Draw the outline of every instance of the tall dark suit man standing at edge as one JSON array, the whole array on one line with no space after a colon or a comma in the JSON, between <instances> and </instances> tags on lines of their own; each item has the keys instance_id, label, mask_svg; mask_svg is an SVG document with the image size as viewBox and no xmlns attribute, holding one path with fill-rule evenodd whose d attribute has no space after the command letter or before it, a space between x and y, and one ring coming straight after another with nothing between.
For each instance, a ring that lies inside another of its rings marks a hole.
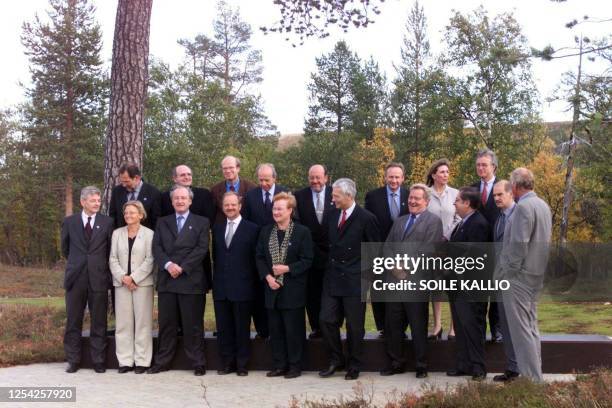
<instances>
[{"instance_id":1,"label":"tall dark suit man standing at edge","mask_svg":"<svg viewBox=\"0 0 612 408\"><path fill-rule=\"evenodd\" d=\"M385 340L387 355L390 361L387 367L381 371L381 375L387 376L404 372L406 360L403 352L404 332L406 323L410 323L413 350L416 362L416 378L427 378L427 369L426 354L427 344L429 295L427 293L422 300L416 299L406 302L390 302L386 304L386 317ZM432 251L433 244L444 241L442 221L439 217L427 210L430 199L430 188L423 184L415 184L410 187L408 202L409 214L396 219L386 240L392 247L392 243L398 242L415 243L408 248L415 256ZM398 271L397 279L406 279L407 275L405 271ZM394 253L385 256L396 256Z\"/></svg>"},{"instance_id":2,"label":"tall dark suit man standing at edge","mask_svg":"<svg viewBox=\"0 0 612 408\"><path fill-rule=\"evenodd\" d=\"M310 333L309 338L317 338L321 337L319 322L321 303L321 295L323 283L323 275L327 266L329 250L328 227L329 216L335 208L332 201L332 188L327 185L328 181L327 171L323 165L317 164L310 167L308 174L309 186L294 193L297 203L297 212L300 223L309 228L314 244L314 258L311 268L308 273L307 302L306 307L308 318L312 332Z\"/></svg>"},{"instance_id":3,"label":"tall dark suit man standing at edge","mask_svg":"<svg viewBox=\"0 0 612 408\"><path fill-rule=\"evenodd\" d=\"M215 202L216 212L215 218L210 220L213 223L219 223L223 224L225 221L225 217L222 204L223 196L226 192L232 191L238 193L238 194L244 204L244 197L248 191L256 187L254 183L239 176L240 170L240 160L233 156L229 155L224 157L221 163L221 167L224 179L211 187L211 193Z\"/></svg>"},{"instance_id":4,"label":"tall dark suit man standing at edge","mask_svg":"<svg viewBox=\"0 0 612 408\"><path fill-rule=\"evenodd\" d=\"M511 220L505 230L501 260L495 276L501 279L508 279L511 287L502 293L505 316L512 338L519 374L538 382L543 382L541 363L541 347L537 316L537 297L542 288L548 259L552 232L552 218L549 206L533 191L535 182L532 172L525 168L517 168L512 172L510 180L514 197L518 201Z\"/></svg>"},{"instance_id":5,"label":"tall dark suit man standing at edge","mask_svg":"<svg viewBox=\"0 0 612 408\"><path fill-rule=\"evenodd\" d=\"M242 218L240 214L241 207L240 198L236 192L226 192L223 199L223 210L227 220L224 224L216 224L213 228L213 251L215 272L213 282L213 293L219 349L223 366L217 373L223 375L236 371L238 376L244 376L248 374L246 366L250 357L250 323L256 284L259 280L256 267L255 254L255 248L257 244L259 228L256 224Z\"/></svg>"},{"instance_id":6,"label":"tall dark suit man standing at edge","mask_svg":"<svg viewBox=\"0 0 612 408\"><path fill-rule=\"evenodd\" d=\"M277 174L273 164L269 163L258 164L256 170L259 186L247 192L244 201L244 218L258 225L260 228L274 223L272 212L272 200L275 194L288 191L285 187L276 184ZM266 283L260 280L257 285L256 294L253 310L253 321L257 333L257 337L267 339L269 335L268 318L265 306L265 291Z\"/></svg>"},{"instance_id":7,"label":"tall dark suit man standing at edge","mask_svg":"<svg viewBox=\"0 0 612 408\"><path fill-rule=\"evenodd\" d=\"M111 193L109 209L109 216L114 219L115 229L126 225L123 215L123 205L130 200L138 200L143 204L147 217L142 224L150 229L155 230L157 220L161 214L161 196L159 191L153 186L143 181L141 172L138 166L131 164L123 164L119 170L119 178L120 184L114 187Z\"/></svg>"},{"instance_id":8,"label":"tall dark suit man standing at edge","mask_svg":"<svg viewBox=\"0 0 612 408\"><path fill-rule=\"evenodd\" d=\"M479 190L480 198L480 203L479 210L486 219L492 229L495 225L500 213L500 209L496 206L492 191L497 182L496 173L498 166L498 160L496 154L492 151L488 149L484 149L478 152L476 160L476 171L481 180L471 185ZM488 304L488 309L489 329L491 333L491 340L498 343L503 341L499 319L499 312L495 301L493 298Z\"/></svg>"},{"instance_id":9,"label":"tall dark suit man standing at edge","mask_svg":"<svg viewBox=\"0 0 612 408\"><path fill-rule=\"evenodd\" d=\"M347 367L346 380L358 379L363 359L363 342L366 304L361 301L361 242L380 242L381 238L376 217L368 211L356 204L355 200L357 192L355 182L347 178L341 178L334 183L332 195L336 210L330 215L329 228L329 264L324 276L320 320L321 331L330 357L330 366L318 374L322 377L329 377L339 370ZM342 349L340 330L343 320L346 320L346 327L348 347L348 356L346 360Z\"/></svg>"},{"instance_id":10,"label":"tall dark suit man standing at edge","mask_svg":"<svg viewBox=\"0 0 612 408\"><path fill-rule=\"evenodd\" d=\"M382 240L386 239L395 220L399 217L408 213L408 209L406 205L408 201L408 190L402 186L405 178L405 170L403 164L392 162L385 167L385 186L368 192L365 197L364 208L376 216L379 225ZM379 331L381 338L384 334L385 322L385 302L372 302L372 310L377 330Z\"/></svg>"},{"instance_id":11,"label":"tall dark suit man standing at edge","mask_svg":"<svg viewBox=\"0 0 612 408\"><path fill-rule=\"evenodd\" d=\"M469 294L460 292L449 292L449 296L452 316L455 327L456 339L456 367L446 372L448 376L458 376L471 375L473 380L482 380L486 378L485 357L485 338L486 302L478 302L473 300ZM491 241L491 229L486 219L478 210L480 202L480 196L478 190L473 187L464 187L459 190L455 203L456 212L462 219L452 232L450 242L486 243ZM473 249L478 251L478 247Z\"/></svg>"},{"instance_id":12,"label":"tall dark suit man standing at edge","mask_svg":"<svg viewBox=\"0 0 612 408\"><path fill-rule=\"evenodd\" d=\"M111 286L111 273L108 265L113 227L113 219L99 213L101 202L101 194L99 189L89 185L81 190L80 203L83 209L81 212L65 218L61 230L61 242L62 254L67 259L64 282L67 319L64 340L64 348L68 366L65 372L72 373L78 371L81 358L81 334L85 307L88 306L91 320L90 339L90 349L94 370L98 373L105 373L108 290Z\"/></svg>"},{"instance_id":13,"label":"tall dark suit man standing at edge","mask_svg":"<svg viewBox=\"0 0 612 408\"><path fill-rule=\"evenodd\" d=\"M186 355L192 362L195 376L205 375L205 363L203 333L203 319L206 291L210 288L204 272L203 260L208 250L209 222L207 218L190 213L189 208L192 202L193 194L188 187L175 186L170 193L175 213L160 219L155 232L153 250L158 270L157 285L158 295L159 345L154 360L154 364L146 373L153 374L168 370L174 356L177 340L177 325L179 318L183 325L183 339Z\"/></svg>"}]
</instances>

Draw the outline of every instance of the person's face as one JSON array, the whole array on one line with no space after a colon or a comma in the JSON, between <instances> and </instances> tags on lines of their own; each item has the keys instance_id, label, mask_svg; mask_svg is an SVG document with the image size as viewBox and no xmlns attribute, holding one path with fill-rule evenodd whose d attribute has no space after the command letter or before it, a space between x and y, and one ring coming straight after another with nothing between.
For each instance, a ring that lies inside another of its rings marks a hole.
<instances>
[{"instance_id":1,"label":"person's face","mask_svg":"<svg viewBox=\"0 0 612 408\"><path fill-rule=\"evenodd\" d=\"M310 170L308 176L310 186L313 191L317 192L321 192L325 187L328 181L328 176L326 175L322 166L313 166Z\"/></svg>"},{"instance_id":2,"label":"person's face","mask_svg":"<svg viewBox=\"0 0 612 408\"><path fill-rule=\"evenodd\" d=\"M292 213L292 209L288 208L288 200L277 200L273 203L272 214L274 219L277 224L282 224L287 222L290 218Z\"/></svg>"},{"instance_id":3,"label":"person's face","mask_svg":"<svg viewBox=\"0 0 612 408\"><path fill-rule=\"evenodd\" d=\"M332 199L336 207L337 208L343 210L347 209L351 206L353 202L353 198L349 195L343 194L339 187L335 187L332 191Z\"/></svg>"},{"instance_id":4,"label":"person's face","mask_svg":"<svg viewBox=\"0 0 612 408\"><path fill-rule=\"evenodd\" d=\"M476 161L476 168L478 176L483 180L488 181L493 177L495 171L495 167L492 162L490 156L479 157Z\"/></svg>"},{"instance_id":5,"label":"person's face","mask_svg":"<svg viewBox=\"0 0 612 408\"><path fill-rule=\"evenodd\" d=\"M124 219L127 225L136 225L140 223L143 217L143 215L141 215L136 207L132 205L129 205L125 207L124 214Z\"/></svg>"},{"instance_id":6,"label":"person's face","mask_svg":"<svg viewBox=\"0 0 612 408\"><path fill-rule=\"evenodd\" d=\"M172 192L172 204L176 212L180 214L188 211L192 201L186 188L178 188Z\"/></svg>"},{"instance_id":7,"label":"person's face","mask_svg":"<svg viewBox=\"0 0 612 408\"><path fill-rule=\"evenodd\" d=\"M241 209L241 205L238 197L234 195L228 195L223 200L223 212L228 219L232 220L236 218L240 213Z\"/></svg>"},{"instance_id":8,"label":"person's face","mask_svg":"<svg viewBox=\"0 0 612 408\"><path fill-rule=\"evenodd\" d=\"M440 185L444 185L448 184L449 176L449 169L446 165L442 165L437 168L436 172L432 174L432 178L433 178L435 184Z\"/></svg>"},{"instance_id":9,"label":"person's face","mask_svg":"<svg viewBox=\"0 0 612 408\"><path fill-rule=\"evenodd\" d=\"M99 194L91 194L84 198L79 201L81 205L86 214L91 215L95 214L95 213L99 212L101 204L101 198Z\"/></svg>"},{"instance_id":10,"label":"person's face","mask_svg":"<svg viewBox=\"0 0 612 408\"><path fill-rule=\"evenodd\" d=\"M513 201L513 197L512 192L506 192L503 186L496 184L493 188L493 196L496 206L501 209L504 210L510 207Z\"/></svg>"},{"instance_id":11,"label":"person's face","mask_svg":"<svg viewBox=\"0 0 612 408\"><path fill-rule=\"evenodd\" d=\"M238 179L240 168L237 164L235 158L227 158L221 162L222 169L223 175L225 180L232 183Z\"/></svg>"},{"instance_id":12,"label":"person's face","mask_svg":"<svg viewBox=\"0 0 612 408\"><path fill-rule=\"evenodd\" d=\"M392 167L387 170L385 176L385 181L386 183L392 191L396 191L403 184L404 180L404 175L402 170L398 167Z\"/></svg>"},{"instance_id":13,"label":"person's face","mask_svg":"<svg viewBox=\"0 0 612 408\"><path fill-rule=\"evenodd\" d=\"M125 172L120 174L119 179L121 185L129 191L134 191L140 182L141 178L141 176L135 176L134 178L130 178L128 173L127 171Z\"/></svg>"},{"instance_id":14,"label":"person's face","mask_svg":"<svg viewBox=\"0 0 612 408\"><path fill-rule=\"evenodd\" d=\"M410 191L408 199L409 212L412 214L419 214L426 210L429 201L425 199L425 192L419 188L415 188Z\"/></svg>"},{"instance_id":15,"label":"person's face","mask_svg":"<svg viewBox=\"0 0 612 408\"><path fill-rule=\"evenodd\" d=\"M260 187L265 191L269 191L274 184L276 179L274 178L272 169L268 167L261 167L258 173L258 178Z\"/></svg>"},{"instance_id":16,"label":"person's face","mask_svg":"<svg viewBox=\"0 0 612 408\"><path fill-rule=\"evenodd\" d=\"M463 218L468 214L470 213L471 209L469 205L469 200L465 201L461 199L460 195L457 195L454 205L456 209L456 213L462 218Z\"/></svg>"},{"instance_id":17,"label":"person's face","mask_svg":"<svg viewBox=\"0 0 612 408\"><path fill-rule=\"evenodd\" d=\"M183 186L190 187L192 183L192 172L190 168L186 166L182 165L176 168L176 174L173 178L174 183Z\"/></svg>"}]
</instances>

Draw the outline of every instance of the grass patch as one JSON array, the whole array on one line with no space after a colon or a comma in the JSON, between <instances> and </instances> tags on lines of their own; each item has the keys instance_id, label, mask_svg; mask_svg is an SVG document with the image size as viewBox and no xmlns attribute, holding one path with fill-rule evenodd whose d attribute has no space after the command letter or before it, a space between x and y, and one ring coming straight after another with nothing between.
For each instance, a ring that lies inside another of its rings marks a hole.
<instances>
[{"instance_id":1,"label":"grass patch","mask_svg":"<svg viewBox=\"0 0 612 408\"><path fill-rule=\"evenodd\" d=\"M45 268L23 267L0 264L0 282L2 282L0 289L0 298L20 298L24 297L28 298L45 297L56 297L64 295L63 284L64 271L59 266L55 268Z\"/></svg>"}]
</instances>

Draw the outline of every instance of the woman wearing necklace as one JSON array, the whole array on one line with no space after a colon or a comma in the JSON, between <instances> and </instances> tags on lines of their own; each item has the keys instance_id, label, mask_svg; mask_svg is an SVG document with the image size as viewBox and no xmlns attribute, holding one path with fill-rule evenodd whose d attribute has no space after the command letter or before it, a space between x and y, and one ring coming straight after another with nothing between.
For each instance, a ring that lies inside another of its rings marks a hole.
<instances>
[{"instance_id":1,"label":"woman wearing necklace","mask_svg":"<svg viewBox=\"0 0 612 408\"><path fill-rule=\"evenodd\" d=\"M312 262L313 254L313 244L310 232L307 227L294 223L291 217L296 207L295 197L290 193L283 192L274 196L272 213L275 223L261 228L256 251L256 263L260 278L266 282L265 305L268 312L273 360L273 369L267 373L267 377L276 377L295 378L301 376L301 367L305 336L305 312L307 281L307 272Z\"/></svg>"},{"instance_id":2,"label":"woman wearing necklace","mask_svg":"<svg viewBox=\"0 0 612 408\"><path fill-rule=\"evenodd\" d=\"M152 250L152 244L154 232L140 223L146 218L146 212L142 203L135 200L126 202L123 207L124 218L127 225L117 229L113 232L109 263L115 291L116 313L116 353L119 364L119 373L125 373L132 370L137 374L143 374L150 365L153 347L152 336L153 302L153 273L154 260Z\"/></svg>"}]
</instances>

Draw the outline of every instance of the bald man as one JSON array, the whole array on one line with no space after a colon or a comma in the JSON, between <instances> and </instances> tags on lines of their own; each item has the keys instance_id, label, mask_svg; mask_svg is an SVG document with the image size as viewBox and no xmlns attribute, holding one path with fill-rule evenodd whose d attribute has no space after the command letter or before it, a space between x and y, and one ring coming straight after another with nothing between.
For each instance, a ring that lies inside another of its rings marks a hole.
<instances>
[{"instance_id":1,"label":"bald man","mask_svg":"<svg viewBox=\"0 0 612 408\"><path fill-rule=\"evenodd\" d=\"M223 211L222 199L225 193L230 191L237 192L240 198L244 198L247 192L257 187L254 183L239 176L240 172L240 160L234 156L229 155L224 157L221 163L221 169L223 174L224 180L212 186L211 189L215 205L215 212L214 223L220 223L225 226L226 221L226 217Z\"/></svg>"}]
</instances>

